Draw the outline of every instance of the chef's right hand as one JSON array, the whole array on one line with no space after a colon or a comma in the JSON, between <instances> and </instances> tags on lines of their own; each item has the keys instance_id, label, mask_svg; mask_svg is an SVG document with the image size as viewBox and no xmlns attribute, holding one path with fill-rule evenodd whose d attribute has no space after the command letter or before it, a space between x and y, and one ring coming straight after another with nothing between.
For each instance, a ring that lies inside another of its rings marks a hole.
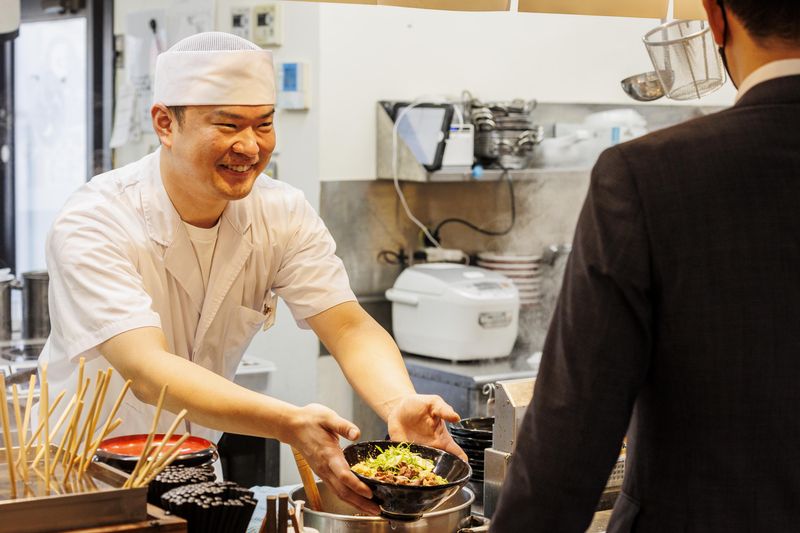
<instances>
[{"instance_id":1,"label":"chef's right hand","mask_svg":"<svg viewBox=\"0 0 800 533\"><path fill-rule=\"evenodd\" d=\"M358 427L338 415L332 410L320 404L310 404L292 413L287 422L290 432L287 442L302 453L314 472L343 500L353 505L363 512L373 515L379 514L380 508L370 500L372 493L368 486L359 480L350 469L339 445L339 435L354 442L361 435Z\"/></svg>"}]
</instances>

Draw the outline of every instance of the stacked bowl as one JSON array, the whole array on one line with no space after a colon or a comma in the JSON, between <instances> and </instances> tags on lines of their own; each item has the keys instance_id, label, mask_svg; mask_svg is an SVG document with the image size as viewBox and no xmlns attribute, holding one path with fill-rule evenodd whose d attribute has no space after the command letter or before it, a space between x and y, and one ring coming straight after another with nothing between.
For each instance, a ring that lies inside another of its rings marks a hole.
<instances>
[{"instance_id":1,"label":"stacked bowl","mask_svg":"<svg viewBox=\"0 0 800 533\"><path fill-rule=\"evenodd\" d=\"M512 280L519 292L521 306L531 306L541 303L541 287L542 283L541 262L541 256L535 255L517 255L488 252L479 252L477 258L477 266L500 273Z\"/></svg>"},{"instance_id":2,"label":"stacked bowl","mask_svg":"<svg viewBox=\"0 0 800 533\"><path fill-rule=\"evenodd\" d=\"M470 480L474 483L482 484L484 480L484 450L492 446L492 436L494 417L479 417L463 419L457 423L449 424L449 430L454 440L464 451L467 455L469 464L472 469L472 476Z\"/></svg>"}]
</instances>

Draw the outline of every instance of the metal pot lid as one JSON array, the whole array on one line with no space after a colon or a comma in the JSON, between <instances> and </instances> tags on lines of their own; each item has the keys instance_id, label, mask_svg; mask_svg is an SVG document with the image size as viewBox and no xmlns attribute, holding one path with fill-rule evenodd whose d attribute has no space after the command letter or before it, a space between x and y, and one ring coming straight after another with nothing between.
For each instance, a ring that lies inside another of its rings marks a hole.
<instances>
[{"instance_id":1,"label":"metal pot lid","mask_svg":"<svg viewBox=\"0 0 800 533\"><path fill-rule=\"evenodd\" d=\"M28 280L28 279L33 280L49 280L49 273L45 270L41 270L39 271L34 271L24 272L20 275L22 275L23 279Z\"/></svg>"}]
</instances>

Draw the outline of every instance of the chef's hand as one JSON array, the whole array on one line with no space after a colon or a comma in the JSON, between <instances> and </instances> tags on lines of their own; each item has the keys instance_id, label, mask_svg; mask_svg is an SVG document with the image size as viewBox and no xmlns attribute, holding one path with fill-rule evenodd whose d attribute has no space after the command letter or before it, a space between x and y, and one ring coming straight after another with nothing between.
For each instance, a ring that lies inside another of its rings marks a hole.
<instances>
[{"instance_id":1,"label":"chef's hand","mask_svg":"<svg viewBox=\"0 0 800 533\"><path fill-rule=\"evenodd\" d=\"M453 408L436 395L425 395L415 394L402 398L392 407L387 419L389 434L392 440L418 443L445 450L467 461L467 457L463 450L455 443L445 426L445 421L452 422L458 422L460 418Z\"/></svg>"},{"instance_id":2,"label":"chef's hand","mask_svg":"<svg viewBox=\"0 0 800 533\"><path fill-rule=\"evenodd\" d=\"M293 436L287 442L302 453L314 472L343 500L353 505L360 510L368 514L377 515L380 511L379 507L370 500L372 493L368 486L361 482L350 469L339 445L339 435L354 442L361 435L358 427L336 414L333 410L318 404L310 404L291 414L291 419L287 421Z\"/></svg>"}]
</instances>

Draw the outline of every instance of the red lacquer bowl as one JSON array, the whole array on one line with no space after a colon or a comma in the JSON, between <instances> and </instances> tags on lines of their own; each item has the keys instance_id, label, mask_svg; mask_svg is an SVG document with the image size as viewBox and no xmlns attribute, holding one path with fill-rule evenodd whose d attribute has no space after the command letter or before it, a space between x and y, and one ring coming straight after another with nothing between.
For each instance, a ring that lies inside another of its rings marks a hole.
<instances>
[{"instance_id":1,"label":"red lacquer bowl","mask_svg":"<svg viewBox=\"0 0 800 533\"><path fill-rule=\"evenodd\" d=\"M102 441L95 454L96 459L109 465L129 473L133 471L136 463L143 452L147 438L147 434L138 434L111 438ZM191 436L181 445L181 452L172 464L187 466L203 466L213 463L218 457L216 446L208 440L198 437ZM180 439L183 435L173 435L164 447L162 453L168 452L174 444ZM165 434L155 434L153 440L153 444L159 444L163 439Z\"/></svg>"}]
</instances>

